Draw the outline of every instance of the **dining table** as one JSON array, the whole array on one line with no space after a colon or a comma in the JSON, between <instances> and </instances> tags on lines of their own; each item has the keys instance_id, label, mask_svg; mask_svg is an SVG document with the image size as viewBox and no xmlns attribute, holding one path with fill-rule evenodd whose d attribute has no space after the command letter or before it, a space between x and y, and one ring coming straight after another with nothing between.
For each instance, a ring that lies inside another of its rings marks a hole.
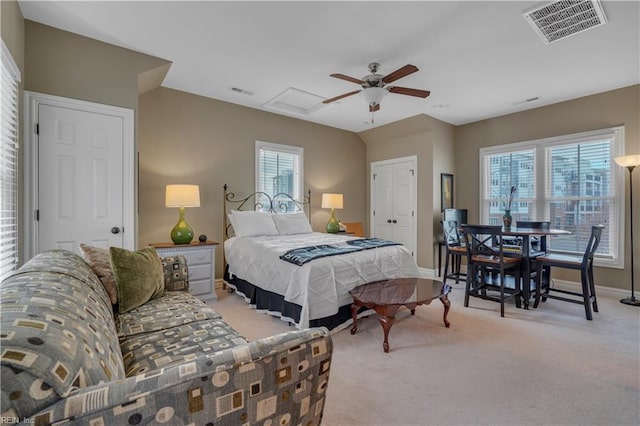
<instances>
[{"instance_id":1,"label":"dining table","mask_svg":"<svg viewBox=\"0 0 640 426\"><path fill-rule=\"evenodd\" d=\"M520 256L522 258L521 267L523 308L528 309L529 303L531 296L531 277L532 273L531 262L538 256L547 252L547 237L552 236L570 235L570 231L545 227L535 227L537 228L512 226L508 228L503 227L503 236L510 237L517 237L510 240L513 244L507 244L503 243L503 249L506 255ZM509 240L507 237L505 241Z\"/></svg>"}]
</instances>

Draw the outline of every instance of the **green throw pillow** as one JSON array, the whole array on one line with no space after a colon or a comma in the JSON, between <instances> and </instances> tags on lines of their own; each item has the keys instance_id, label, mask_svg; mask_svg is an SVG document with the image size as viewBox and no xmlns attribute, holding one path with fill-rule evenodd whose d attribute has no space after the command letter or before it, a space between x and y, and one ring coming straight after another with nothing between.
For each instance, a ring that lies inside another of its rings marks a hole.
<instances>
[{"instance_id":1,"label":"green throw pillow","mask_svg":"<svg viewBox=\"0 0 640 426\"><path fill-rule=\"evenodd\" d=\"M116 247L110 247L109 251L112 270L116 281L118 291L119 313L125 313L142 305L148 301L161 296L165 291L162 264L154 247L146 247L137 251L132 251Z\"/></svg>"}]
</instances>

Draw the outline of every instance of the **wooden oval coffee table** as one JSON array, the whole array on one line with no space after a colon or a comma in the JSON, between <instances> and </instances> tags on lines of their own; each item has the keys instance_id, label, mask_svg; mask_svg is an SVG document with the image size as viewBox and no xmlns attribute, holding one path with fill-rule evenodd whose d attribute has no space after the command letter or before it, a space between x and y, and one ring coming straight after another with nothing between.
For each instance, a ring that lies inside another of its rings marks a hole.
<instances>
[{"instance_id":1,"label":"wooden oval coffee table","mask_svg":"<svg viewBox=\"0 0 640 426\"><path fill-rule=\"evenodd\" d=\"M350 294L353 298L352 310L353 326L350 334L355 334L357 330L357 314L361 307L375 310L384 332L384 339L383 346L384 352L389 352L388 335L391 327L395 321L395 314L400 307L404 306L411 310L411 314L415 315L415 307L419 305L427 305L438 297L444 306L443 321L446 327L450 326L447 316L450 308L450 302L447 297L453 287L449 285L444 285L440 282L435 280L418 278L399 278L363 284L351 290Z\"/></svg>"}]
</instances>

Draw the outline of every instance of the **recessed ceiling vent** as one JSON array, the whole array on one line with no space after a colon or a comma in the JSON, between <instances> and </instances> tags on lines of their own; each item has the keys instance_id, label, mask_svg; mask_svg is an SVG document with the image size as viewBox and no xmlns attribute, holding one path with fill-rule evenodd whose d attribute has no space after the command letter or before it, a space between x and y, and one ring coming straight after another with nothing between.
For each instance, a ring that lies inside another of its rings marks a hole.
<instances>
[{"instance_id":1,"label":"recessed ceiling vent","mask_svg":"<svg viewBox=\"0 0 640 426\"><path fill-rule=\"evenodd\" d=\"M524 13L524 17L530 24L536 33L541 37L545 44L549 44L567 37L604 24L607 22L603 9L599 0L560 0L534 9Z\"/></svg>"}]
</instances>

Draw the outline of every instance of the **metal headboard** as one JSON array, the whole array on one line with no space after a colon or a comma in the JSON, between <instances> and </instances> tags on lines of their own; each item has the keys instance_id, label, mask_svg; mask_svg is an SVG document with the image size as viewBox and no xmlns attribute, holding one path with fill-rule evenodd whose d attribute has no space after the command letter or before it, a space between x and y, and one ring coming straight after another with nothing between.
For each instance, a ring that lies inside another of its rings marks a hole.
<instances>
[{"instance_id":1,"label":"metal headboard","mask_svg":"<svg viewBox=\"0 0 640 426\"><path fill-rule=\"evenodd\" d=\"M309 218L310 214L311 192L309 189L303 200L296 200L286 193L278 193L273 196L261 191L254 192L243 198L236 198L235 193L228 191L228 184L224 184L223 209L223 239L227 240L230 236L231 225L228 221L228 214L233 210L246 210L262 211L280 214L298 212L303 211Z\"/></svg>"},{"instance_id":2,"label":"metal headboard","mask_svg":"<svg viewBox=\"0 0 640 426\"><path fill-rule=\"evenodd\" d=\"M274 213L289 213L301 211L305 213L308 218L310 217L311 192L309 189L305 197L302 201L294 199L286 193L280 193L276 194L272 197L266 193L262 192L255 192L243 198L236 199L235 193L228 191L228 185L224 183L223 208L223 240L228 239L231 225L228 221L228 214L232 209L237 210L245 210L264 211ZM226 269L226 259L223 242L222 247L223 264Z\"/></svg>"}]
</instances>

